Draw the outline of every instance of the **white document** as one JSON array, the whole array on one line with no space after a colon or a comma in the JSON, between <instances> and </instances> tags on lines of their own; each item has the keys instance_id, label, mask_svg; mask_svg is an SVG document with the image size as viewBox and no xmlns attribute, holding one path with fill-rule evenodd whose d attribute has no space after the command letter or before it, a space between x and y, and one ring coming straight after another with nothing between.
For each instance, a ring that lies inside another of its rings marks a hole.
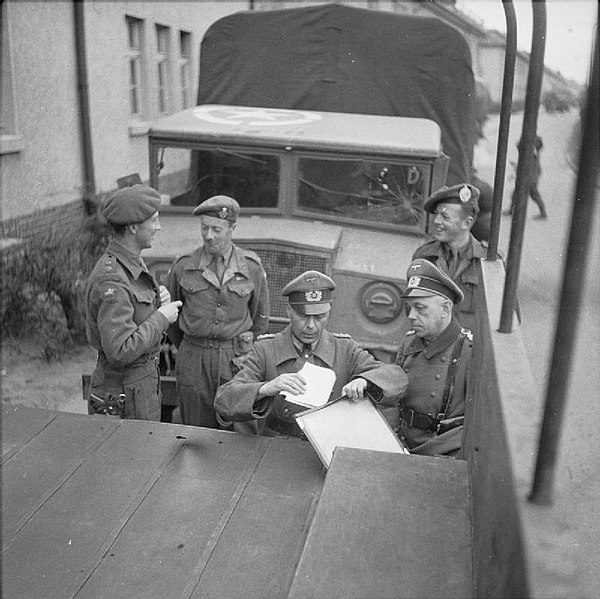
<instances>
[{"instance_id":1,"label":"white document","mask_svg":"<svg viewBox=\"0 0 600 599\"><path fill-rule=\"evenodd\" d=\"M305 411L295 416L297 423L303 431L317 452L324 465L329 468L336 447L347 447L382 451L391 453L410 454L400 441L383 416L368 398L355 402L345 398L333 402L321 408L317 408Z\"/></svg>"},{"instance_id":2,"label":"white document","mask_svg":"<svg viewBox=\"0 0 600 599\"><path fill-rule=\"evenodd\" d=\"M326 404L329 398L336 380L335 372L331 369L322 367L306 362L298 373L303 376L307 384L305 393L298 395L294 395L288 392L282 394L286 400L310 408L322 406Z\"/></svg>"}]
</instances>

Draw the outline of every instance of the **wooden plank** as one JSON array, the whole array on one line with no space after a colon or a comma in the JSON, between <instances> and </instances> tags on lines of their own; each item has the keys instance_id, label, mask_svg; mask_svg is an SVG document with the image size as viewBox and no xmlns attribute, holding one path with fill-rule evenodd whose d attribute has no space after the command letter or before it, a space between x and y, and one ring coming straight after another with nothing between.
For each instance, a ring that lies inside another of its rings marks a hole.
<instances>
[{"instance_id":1,"label":"wooden plank","mask_svg":"<svg viewBox=\"0 0 600 599\"><path fill-rule=\"evenodd\" d=\"M6 598L41 597L71 597L103 555L105 545L120 529L137 506L152 483L183 443L176 438L177 427L141 421L120 421L118 428L41 507L20 530L16 537L3 553L3 593ZM72 418L73 426L78 426L76 415L64 415Z\"/></svg>"},{"instance_id":2,"label":"wooden plank","mask_svg":"<svg viewBox=\"0 0 600 599\"><path fill-rule=\"evenodd\" d=\"M55 418L58 413L44 410L39 410L18 405L4 405L2 408L2 459L4 463L40 432L46 426Z\"/></svg>"},{"instance_id":3,"label":"wooden plank","mask_svg":"<svg viewBox=\"0 0 600 599\"><path fill-rule=\"evenodd\" d=\"M286 597L313 513L313 509L324 481L325 472L317 455L307 442L296 439L274 438L269 446L222 533L196 585L190 585L181 598L229 598L260 599Z\"/></svg>"},{"instance_id":4,"label":"wooden plank","mask_svg":"<svg viewBox=\"0 0 600 599\"><path fill-rule=\"evenodd\" d=\"M398 455L339 447L335 453L289 594L290 599L323 598L333 599L410 597L415 598L463 598L472 597L469 500L467 465L465 461L430 457Z\"/></svg>"},{"instance_id":5,"label":"wooden plank","mask_svg":"<svg viewBox=\"0 0 600 599\"><path fill-rule=\"evenodd\" d=\"M174 430L186 438L181 448L110 545L77 595L77 599L104 597L156 598L179 597L194 574L199 563L204 564L206 560L205 553L211 551L269 443L269 439L183 426L162 425Z\"/></svg>"},{"instance_id":6,"label":"wooden plank","mask_svg":"<svg viewBox=\"0 0 600 599\"><path fill-rule=\"evenodd\" d=\"M3 466L2 474L3 482L3 506L2 539L4 546L11 542L14 536L43 504L73 473L116 428L121 423L117 419L98 416L92 417L55 412L48 413L49 423ZM29 411L30 423L43 422L46 414ZM20 418L18 422L12 423L18 427L29 420L25 418ZM9 426L12 431L16 426Z\"/></svg>"}]
</instances>

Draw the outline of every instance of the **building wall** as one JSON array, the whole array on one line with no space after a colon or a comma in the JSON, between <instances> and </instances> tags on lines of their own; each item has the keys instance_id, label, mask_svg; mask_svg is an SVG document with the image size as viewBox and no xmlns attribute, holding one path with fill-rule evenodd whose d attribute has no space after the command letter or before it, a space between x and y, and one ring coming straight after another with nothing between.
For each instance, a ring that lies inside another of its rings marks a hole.
<instances>
[{"instance_id":1,"label":"building wall","mask_svg":"<svg viewBox=\"0 0 600 599\"><path fill-rule=\"evenodd\" d=\"M74 45L73 10L71 2L6 2L9 29L9 40L12 59L13 79L18 133L22 140L16 152L2 153L0 161L2 183L2 220L12 219L40 210L68 203L81 198L82 172Z\"/></svg>"},{"instance_id":2,"label":"building wall","mask_svg":"<svg viewBox=\"0 0 600 599\"><path fill-rule=\"evenodd\" d=\"M68 204L81 203L84 181L75 53L74 11L72 2L9 1L3 3L7 18L3 26L8 25L14 102L16 109L18 136L3 137L0 158L2 192L1 233L5 237L23 234L28 230L47 226L45 215L31 216L63 206L68 214L79 214L82 210L72 210ZM196 95L200 42L207 28L218 18L249 7L249 2L110 2L87 0L84 4L85 30L93 152L96 186L99 195L116 189L116 178L138 171L144 181L148 176L148 155L146 133L150 121L158 115L150 103L144 121L130 119L129 98L128 43L125 15L143 19L148 47L148 76L145 91L149 98L154 94L156 66L153 61L156 23L170 28L173 77L177 74L178 31L183 30L191 33L192 105ZM181 109L180 102L174 97L169 112Z\"/></svg>"}]
</instances>

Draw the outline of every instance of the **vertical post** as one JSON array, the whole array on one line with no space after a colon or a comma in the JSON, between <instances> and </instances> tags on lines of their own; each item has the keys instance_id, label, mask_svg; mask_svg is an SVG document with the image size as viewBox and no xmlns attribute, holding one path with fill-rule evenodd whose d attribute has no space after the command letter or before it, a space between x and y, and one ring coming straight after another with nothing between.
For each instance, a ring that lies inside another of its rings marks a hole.
<instances>
[{"instance_id":1,"label":"vertical post","mask_svg":"<svg viewBox=\"0 0 600 599\"><path fill-rule=\"evenodd\" d=\"M516 55L517 51L517 31L515 11L512 0L503 0L506 22L506 42L502 94L494 181L493 200L487 260L492 261L497 260L497 255L506 168L508 141L510 124Z\"/></svg>"},{"instance_id":2,"label":"vertical post","mask_svg":"<svg viewBox=\"0 0 600 599\"><path fill-rule=\"evenodd\" d=\"M545 0L532 1L533 21L532 42L529 67L523 124L515 186L511 232L507 265L507 273L504 290L499 332L504 333L511 333L516 301L528 197L529 180L534 158L534 149L542 83L544 72L544 58L546 31L546 9Z\"/></svg>"},{"instance_id":3,"label":"vertical post","mask_svg":"<svg viewBox=\"0 0 600 599\"><path fill-rule=\"evenodd\" d=\"M592 69L588 87L585 113L582 117L582 142L580 151L578 172L567 252L564 269L559 311L554 340L554 346L547 386L544 414L540 434L534 480L529 500L539 505L549 505L552 501L554 474L562 424L581 302L582 290L585 284L587 255L592 228L600 167L599 116L600 107L599 86L598 30L596 25L594 47L592 51Z\"/></svg>"}]
</instances>

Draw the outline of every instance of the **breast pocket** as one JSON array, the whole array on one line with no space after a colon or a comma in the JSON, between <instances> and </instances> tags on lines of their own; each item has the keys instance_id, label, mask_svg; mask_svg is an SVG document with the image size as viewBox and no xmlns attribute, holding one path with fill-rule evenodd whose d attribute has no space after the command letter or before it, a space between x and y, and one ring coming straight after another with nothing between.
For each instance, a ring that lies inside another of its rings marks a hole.
<instances>
[{"instance_id":1,"label":"breast pocket","mask_svg":"<svg viewBox=\"0 0 600 599\"><path fill-rule=\"evenodd\" d=\"M189 274L184 272L184 273L180 280L179 284L186 294L194 294L199 293L208 289L210 285L208 281L203 277L197 274Z\"/></svg>"},{"instance_id":2,"label":"breast pocket","mask_svg":"<svg viewBox=\"0 0 600 599\"><path fill-rule=\"evenodd\" d=\"M133 290L134 302L134 321L138 324L147 320L152 313L157 309L156 295L153 289L136 289Z\"/></svg>"}]
</instances>

